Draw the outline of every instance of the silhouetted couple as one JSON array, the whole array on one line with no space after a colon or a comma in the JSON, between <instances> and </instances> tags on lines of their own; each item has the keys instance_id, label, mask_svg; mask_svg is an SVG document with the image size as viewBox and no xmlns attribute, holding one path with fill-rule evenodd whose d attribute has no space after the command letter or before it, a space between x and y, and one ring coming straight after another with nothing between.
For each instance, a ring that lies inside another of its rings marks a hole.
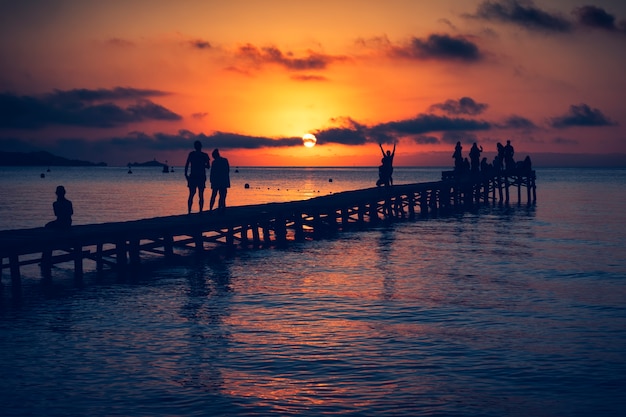
<instances>
[{"instance_id":1,"label":"silhouetted couple","mask_svg":"<svg viewBox=\"0 0 626 417\"><path fill-rule=\"evenodd\" d=\"M385 152L381 144L379 144L383 157L381 160L381 164L379 167L379 178L376 184L378 186L384 185L389 186L393 185L393 180L392 176L393 172L393 159L395 155L396 145L394 142L393 151L388 150Z\"/></svg>"},{"instance_id":2,"label":"silhouetted couple","mask_svg":"<svg viewBox=\"0 0 626 417\"><path fill-rule=\"evenodd\" d=\"M227 188L230 188L229 169L229 165L228 160L220 155L218 149L213 150L212 155L214 160L211 167L209 155L202 151L202 145L200 141L195 141L194 146L195 150L189 153L185 166L185 176L187 180L189 190L188 205L188 213L191 213L193 199L197 190L199 197L199 211L202 211L204 206L204 190L206 186L206 170L210 168L210 182L212 191L209 210L213 210L214 204L219 193L218 208L221 212L225 209L226 205Z\"/></svg>"},{"instance_id":3,"label":"silhouetted couple","mask_svg":"<svg viewBox=\"0 0 626 417\"><path fill-rule=\"evenodd\" d=\"M58 186L55 192L57 196L57 200L53 204L53 210L56 217L56 220L49 222L45 225L46 228L57 229L69 229L72 223L73 207L72 202L65 197L66 191L64 186Z\"/></svg>"}]
</instances>

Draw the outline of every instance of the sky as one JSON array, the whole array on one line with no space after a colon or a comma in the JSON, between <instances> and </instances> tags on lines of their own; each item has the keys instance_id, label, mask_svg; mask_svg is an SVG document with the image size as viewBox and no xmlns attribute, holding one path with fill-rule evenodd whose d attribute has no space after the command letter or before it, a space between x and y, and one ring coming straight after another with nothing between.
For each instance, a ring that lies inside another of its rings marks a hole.
<instances>
[{"instance_id":1,"label":"sky","mask_svg":"<svg viewBox=\"0 0 626 417\"><path fill-rule=\"evenodd\" d=\"M153 0L95 1L75 0L0 0L0 151L47 151L63 157L123 166L130 162L167 161L171 165L182 165L197 139L208 153L217 147L233 166L378 166L382 151L396 146L395 166L451 166L454 146L460 140L466 154L474 141L484 149L483 157L493 158L498 143L512 142L517 160L530 155L535 165L626 165L626 3L622 0L437 0L331 0L301 1L289 0L169 1ZM313 147L303 147L302 135L315 134L318 143Z\"/></svg>"}]
</instances>

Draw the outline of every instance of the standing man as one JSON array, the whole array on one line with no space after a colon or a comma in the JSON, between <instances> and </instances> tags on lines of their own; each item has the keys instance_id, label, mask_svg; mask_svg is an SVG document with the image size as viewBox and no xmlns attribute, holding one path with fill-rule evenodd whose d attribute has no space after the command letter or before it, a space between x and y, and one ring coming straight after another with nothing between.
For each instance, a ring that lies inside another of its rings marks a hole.
<instances>
[{"instance_id":1,"label":"standing man","mask_svg":"<svg viewBox=\"0 0 626 417\"><path fill-rule=\"evenodd\" d=\"M212 194L210 200L210 210L212 210L214 205L216 196L219 192L218 208L221 212L226 208L226 200L227 190L230 186L229 171L229 164L228 160L220 155L218 149L214 149L212 153L213 159L213 165L210 171L210 181L212 190Z\"/></svg>"},{"instance_id":2,"label":"standing man","mask_svg":"<svg viewBox=\"0 0 626 417\"><path fill-rule=\"evenodd\" d=\"M210 169L210 160L208 154L201 151L202 145L200 141L195 141L194 144L195 151L189 153L185 166L185 177L186 177L189 190L188 205L188 213L191 213L193 199L197 188L199 196L199 211L203 211L204 199L204 191L206 184L206 169Z\"/></svg>"}]
</instances>

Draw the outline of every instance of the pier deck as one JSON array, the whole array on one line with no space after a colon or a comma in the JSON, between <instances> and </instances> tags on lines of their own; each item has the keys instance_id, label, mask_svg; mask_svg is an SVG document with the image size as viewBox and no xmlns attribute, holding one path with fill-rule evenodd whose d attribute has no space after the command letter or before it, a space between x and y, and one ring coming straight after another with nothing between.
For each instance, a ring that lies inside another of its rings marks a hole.
<instances>
[{"instance_id":1,"label":"pier deck","mask_svg":"<svg viewBox=\"0 0 626 417\"><path fill-rule=\"evenodd\" d=\"M528 205L536 200L535 171L528 171L489 176L455 178L452 172L443 172L441 181L379 187L343 192L300 201L229 207L222 213L216 211L154 218L132 221L72 226L69 230L55 230L39 228L0 231L0 292L3 286L2 279L4 270L9 270L13 297L19 297L21 292L21 266L40 264L42 278L51 279L52 265L69 262L73 264L75 282L82 281L85 260L94 262L96 271L101 274L107 269L114 270L121 278L139 268L142 252L171 257L180 249L202 252L213 247L263 247L283 245L290 240L298 241L315 238L352 227L374 224L383 219L411 219L417 216L424 217L437 212L462 208L483 203L497 202L508 204L510 186L517 188L517 202L521 204L522 188L526 188Z\"/></svg>"}]
</instances>

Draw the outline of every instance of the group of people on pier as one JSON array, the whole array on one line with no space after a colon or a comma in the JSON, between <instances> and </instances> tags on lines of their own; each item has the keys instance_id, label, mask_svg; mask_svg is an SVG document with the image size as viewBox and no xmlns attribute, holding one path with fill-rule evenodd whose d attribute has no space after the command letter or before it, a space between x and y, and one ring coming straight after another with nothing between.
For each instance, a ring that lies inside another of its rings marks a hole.
<instances>
[{"instance_id":1,"label":"group of people on pier","mask_svg":"<svg viewBox=\"0 0 626 417\"><path fill-rule=\"evenodd\" d=\"M462 146L459 140L456 144L452 157L454 160L454 172L456 176L465 176L469 175L474 176L480 173L487 174L485 173L512 172L522 170L531 170L531 161L529 155L521 162L515 162L514 157L514 148L508 139L505 146L497 142L497 153L494 158L492 163L489 163L486 157L481 158L481 154L483 150L482 146L479 146L474 142L469 152L469 159L462 156Z\"/></svg>"},{"instance_id":2,"label":"group of people on pier","mask_svg":"<svg viewBox=\"0 0 626 417\"><path fill-rule=\"evenodd\" d=\"M208 154L202 151L202 145L201 141L194 141L194 151L190 152L186 161L184 173L189 190L188 203L188 213L191 213L194 196L198 194L199 212L204 210L204 193L207 178L206 171L210 171L209 180L212 191L208 210L212 211L217 197L219 211L223 212L226 206L227 189L230 188L230 169L228 159L221 156L217 148L212 151L213 160L212 165ZM57 200L53 204L53 209L56 219L47 223L44 227L52 229L69 229L72 223L73 207L72 202L66 198L66 189L60 184L56 189Z\"/></svg>"}]
</instances>

